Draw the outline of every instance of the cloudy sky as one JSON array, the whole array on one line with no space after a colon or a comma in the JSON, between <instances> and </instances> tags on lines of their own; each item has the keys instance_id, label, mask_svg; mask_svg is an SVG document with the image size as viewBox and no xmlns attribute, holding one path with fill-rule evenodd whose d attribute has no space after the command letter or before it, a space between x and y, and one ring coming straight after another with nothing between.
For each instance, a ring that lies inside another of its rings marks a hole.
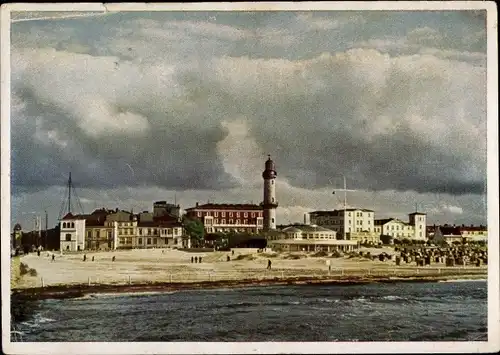
<instances>
[{"instance_id":1,"label":"cloudy sky","mask_svg":"<svg viewBox=\"0 0 500 355\"><path fill-rule=\"evenodd\" d=\"M306 210L342 208L343 193L331 194L333 189L342 187L344 174L349 190L348 205L376 210L376 218L393 217L407 219L407 214L417 209L427 213L430 223L486 223L486 44L485 13L468 11L400 12L341 11L289 12L204 12L130 12L99 14L14 13L11 28L11 66L12 220L30 230L34 213L49 212L49 228L56 223L65 193L65 186L70 170L85 213L97 207L150 210L154 200L176 200L185 209L198 202L259 203L262 199L262 170L267 154L271 154L277 165L278 223L301 221Z\"/></svg>"}]
</instances>

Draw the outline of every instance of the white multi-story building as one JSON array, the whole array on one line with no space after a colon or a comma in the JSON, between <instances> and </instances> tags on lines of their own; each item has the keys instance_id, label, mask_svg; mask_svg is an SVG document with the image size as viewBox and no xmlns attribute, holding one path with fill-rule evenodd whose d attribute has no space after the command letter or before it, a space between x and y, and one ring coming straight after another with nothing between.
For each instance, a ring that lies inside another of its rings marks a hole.
<instances>
[{"instance_id":1,"label":"white multi-story building","mask_svg":"<svg viewBox=\"0 0 500 355\"><path fill-rule=\"evenodd\" d=\"M85 218L81 216L68 213L61 219L60 226L60 251L76 251L85 250Z\"/></svg>"},{"instance_id":2,"label":"white multi-story building","mask_svg":"<svg viewBox=\"0 0 500 355\"><path fill-rule=\"evenodd\" d=\"M349 233L356 233L365 232L370 233L374 232L374 211L367 209L350 208L344 210L322 211L318 211L310 212L309 215L310 223L334 230L343 238L344 235L348 236Z\"/></svg>"},{"instance_id":3,"label":"white multi-story building","mask_svg":"<svg viewBox=\"0 0 500 355\"><path fill-rule=\"evenodd\" d=\"M381 219L375 220L375 232L379 235L387 235L399 240L403 239L422 240L427 240L426 231L426 214L417 212L409 214L409 222L405 222L395 218Z\"/></svg>"}]
</instances>

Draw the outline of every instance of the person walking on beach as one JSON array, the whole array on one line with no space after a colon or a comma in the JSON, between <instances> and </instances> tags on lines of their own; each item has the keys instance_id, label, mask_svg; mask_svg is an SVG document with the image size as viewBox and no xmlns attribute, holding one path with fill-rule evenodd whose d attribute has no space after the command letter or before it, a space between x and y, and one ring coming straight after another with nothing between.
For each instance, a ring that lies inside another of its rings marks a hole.
<instances>
[{"instance_id":1,"label":"person walking on beach","mask_svg":"<svg viewBox=\"0 0 500 355\"><path fill-rule=\"evenodd\" d=\"M198 262L198 258L196 255L194 258L194 262L197 263Z\"/></svg>"},{"instance_id":2,"label":"person walking on beach","mask_svg":"<svg viewBox=\"0 0 500 355\"><path fill-rule=\"evenodd\" d=\"M115 256L112 257L112 262L116 261L115 260Z\"/></svg>"},{"instance_id":3,"label":"person walking on beach","mask_svg":"<svg viewBox=\"0 0 500 355\"><path fill-rule=\"evenodd\" d=\"M52 254L52 262L56 261L55 260L55 254Z\"/></svg>"},{"instance_id":4,"label":"person walking on beach","mask_svg":"<svg viewBox=\"0 0 500 355\"><path fill-rule=\"evenodd\" d=\"M234 252L235 253L233 249L232 251L232 255L234 256Z\"/></svg>"},{"instance_id":5,"label":"person walking on beach","mask_svg":"<svg viewBox=\"0 0 500 355\"><path fill-rule=\"evenodd\" d=\"M84 254L83 260L85 263L87 256L86 258L86 254Z\"/></svg>"},{"instance_id":6,"label":"person walking on beach","mask_svg":"<svg viewBox=\"0 0 500 355\"><path fill-rule=\"evenodd\" d=\"M268 259L267 268L269 271L271 268L271 264L272 264L270 259Z\"/></svg>"},{"instance_id":7,"label":"person walking on beach","mask_svg":"<svg viewBox=\"0 0 500 355\"><path fill-rule=\"evenodd\" d=\"M92 261L94 261L94 256L92 256Z\"/></svg>"},{"instance_id":8,"label":"person walking on beach","mask_svg":"<svg viewBox=\"0 0 500 355\"><path fill-rule=\"evenodd\" d=\"M194 261L194 257L191 257L191 263L195 262Z\"/></svg>"},{"instance_id":9,"label":"person walking on beach","mask_svg":"<svg viewBox=\"0 0 500 355\"><path fill-rule=\"evenodd\" d=\"M202 261L201 255L198 259L198 262L201 263Z\"/></svg>"},{"instance_id":10,"label":"person walking on beach","mask_svg":"<svg viewBox=\"0 0 500 355\"><path fill-rule=\"evenodd\" d=\"M326 265L328 266L328 271L330 274L331 270L331 261L329 259L326 261Z\"/></svg>"}]
</instances>

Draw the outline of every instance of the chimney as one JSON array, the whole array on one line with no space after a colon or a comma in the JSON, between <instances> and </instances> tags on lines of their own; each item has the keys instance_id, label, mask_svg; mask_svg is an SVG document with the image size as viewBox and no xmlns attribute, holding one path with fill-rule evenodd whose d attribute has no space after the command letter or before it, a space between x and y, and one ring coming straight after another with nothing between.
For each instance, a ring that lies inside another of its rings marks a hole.
<instances>
[{"instance_id":1,"label":"chimney","mask_svg":"<svg viewBox=\"0 0 500 355\"><path fill-rule=\"evenodd\" d=\"M200 206L199 205L198 201L197 203L196 201L196 207Z\"/></svg>"},{"instance_id":2,"label":"chimney","mask_svg":"<svg viewBox=\"0 0 500 355\"><path fill-rule=\"evenodd\" d=\"M309 221L309 215L308 213L304 213L304 225L308 225L310 224Z\"/></svg>"}]
</instances>

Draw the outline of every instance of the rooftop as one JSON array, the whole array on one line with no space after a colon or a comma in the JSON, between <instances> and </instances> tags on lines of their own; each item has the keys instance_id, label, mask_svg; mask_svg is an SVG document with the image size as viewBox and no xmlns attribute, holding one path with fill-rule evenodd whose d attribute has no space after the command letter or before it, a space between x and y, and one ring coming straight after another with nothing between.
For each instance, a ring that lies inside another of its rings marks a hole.
<instances>
[{"instance_id":1,"label":"rooftop","mask_svg":"<svg viewBox=\"0 0 500 355\"><path fill-rule=\"evenodd\" d=\"M310 212L310 214L321 215L333 215L335 216L343 214L344 210L343 209L339 209L341 210L326 210L320 211L322 210ZM358 211L367 212L374 212L374 211L369 209L355 208L349 208L345 209L346 212L354 212Z\"/></svg>"},{"instance_id":2,"label":"rooftop","mask_svg":"<svg viewBox=\"0 0 500 355\"><path fill-rule=\"evenodd\" d=\"M210 203L206 203L208 204L199 205L186 209L186 211L201 210L263 210L262 206L254 204L228 204L224 203L220 204Z\"/></svg>"}]
</instances>

